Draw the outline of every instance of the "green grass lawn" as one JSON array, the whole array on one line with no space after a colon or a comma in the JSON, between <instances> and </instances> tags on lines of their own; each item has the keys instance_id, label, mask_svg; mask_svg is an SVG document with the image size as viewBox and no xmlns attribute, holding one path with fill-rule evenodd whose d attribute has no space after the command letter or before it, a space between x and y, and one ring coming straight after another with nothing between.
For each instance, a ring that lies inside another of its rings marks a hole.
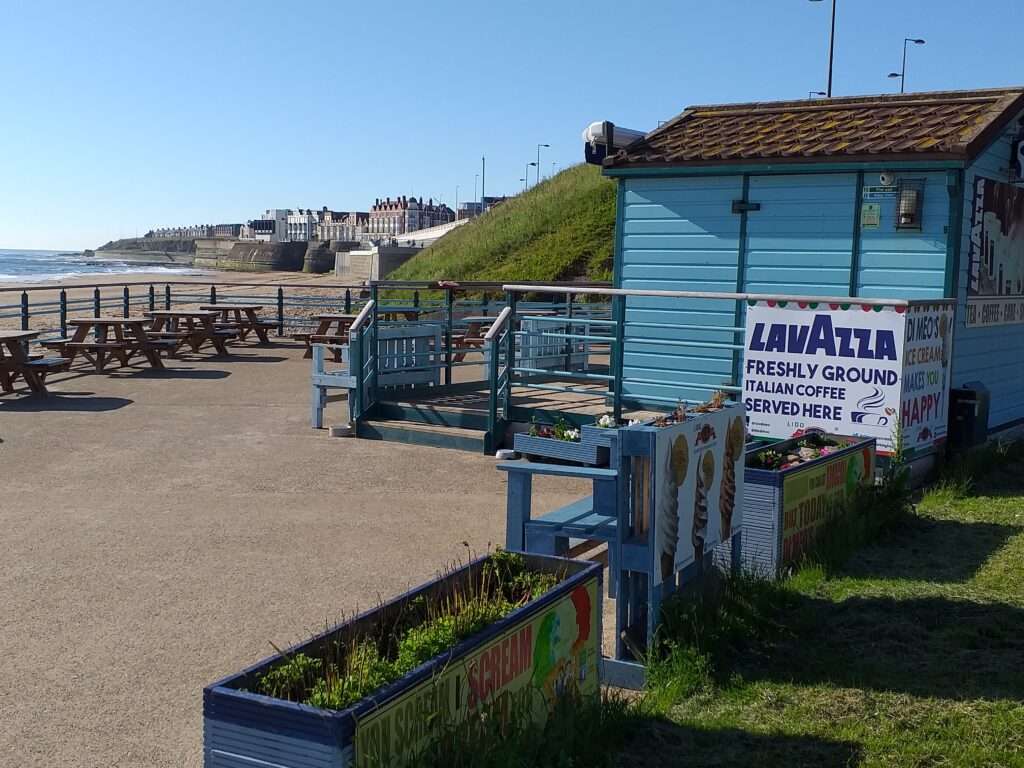
<instances>
[{"instance_id":1,"label":"green grass lawn","mask_svg":"<svg viewBox=\"0 0 1024 768\"><path fill-rule=\"evenodd\" d=\"M740 632L710 634L720 647L699 647L699 640L682 646L654 682L652 715L611 764L629 766L1024 766L1024 461L1003 459L1001 467L970 488L962 481L927 493L912 512L836 568L809 567L776 585L760 586L741 581L726 611L734 613L738 601L761 639L755 643L731 643Z\"/></svg>"}]
</instances>

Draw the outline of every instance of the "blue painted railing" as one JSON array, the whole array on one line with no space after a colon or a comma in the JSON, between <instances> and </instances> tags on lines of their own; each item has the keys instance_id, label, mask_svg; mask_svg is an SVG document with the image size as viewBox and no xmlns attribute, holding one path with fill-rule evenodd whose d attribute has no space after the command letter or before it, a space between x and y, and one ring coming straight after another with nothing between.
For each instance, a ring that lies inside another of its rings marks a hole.
<instances>
[{"instance_id":1,"label":"blue painted railing","mask_svg":"<svg viewBox=\"0 0 1024 768\"><path fill-rule=\"evenodd\" d=\"M43 284L22 288L6 288L0 285L0 321L16 319L22 330L35 330L41 333L40 340L68 335L68 319L82 316L105 315L127 316L153 310L209 303L230 304L263 304L265 313L277 319L279 336L316 327L311 314L358 311L367 301L368 291L362 286L299 284L238 283L226 281L213 283L130 283L103 283L93 286L69 288ZM91 289L91 296L68 297L69 292Z\"/></svg>"}]
</instances>

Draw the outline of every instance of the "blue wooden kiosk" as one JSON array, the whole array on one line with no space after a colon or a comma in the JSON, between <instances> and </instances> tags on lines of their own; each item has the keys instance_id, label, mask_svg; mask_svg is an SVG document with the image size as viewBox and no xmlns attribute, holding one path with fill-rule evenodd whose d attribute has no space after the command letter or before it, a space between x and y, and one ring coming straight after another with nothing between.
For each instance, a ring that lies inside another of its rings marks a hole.
<instances>
[{"instance_id":1,"label":"blue wooden kiosk","mask_svg":"<svg viewBox=\"0 0 1024 768\"><path fill-rule=\"evenodd\" d=\"M618 181L615 286L624 289L956 301L951 386L990 392L990 411L981 431L989 434L1024 422L1024 177L1024 88L994 89L690 107L649 134L603 159L603 174ZM740 385L745 304L725 298L716 301L636 295L625 298L624 323L647 332L627 338L623 351L621 384L625 401L651 402L680 395L696 400L707 388Z\"/></svg>"}]
</instances>

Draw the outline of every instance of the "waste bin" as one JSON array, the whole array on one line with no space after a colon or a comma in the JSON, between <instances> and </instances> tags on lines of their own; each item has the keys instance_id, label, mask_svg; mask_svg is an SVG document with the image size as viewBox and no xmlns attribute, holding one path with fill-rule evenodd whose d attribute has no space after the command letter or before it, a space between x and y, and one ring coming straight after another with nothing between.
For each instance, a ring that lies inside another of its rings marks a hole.
<instances>
[{"instance_id":1,"label":"waste bin","mask_svg":"<svg viewBox=\"0 0 1024 768\"><path fill-rule=\"evenodd\" d=\"M981 381L972 381L964 384L962 388L950 389L950 408L948 426L948 442L951 450L958 451L982 444L987 439L990 404L990 391Z\"/></svg>"}]
</instances>

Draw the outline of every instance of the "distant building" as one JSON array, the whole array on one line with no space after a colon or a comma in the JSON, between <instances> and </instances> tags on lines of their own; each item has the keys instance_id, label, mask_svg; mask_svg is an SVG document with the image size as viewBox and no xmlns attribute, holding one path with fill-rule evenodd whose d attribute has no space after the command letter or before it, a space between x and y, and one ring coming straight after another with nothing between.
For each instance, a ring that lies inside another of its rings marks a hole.
<instances>
[{"instance_id":1,"label":"distant building","mask_svg":"<svg viewBox=\"0 0 1024 768\"><path fill-rule=\"evenodd\" d=\"M445 204L434 204L432 198L425 204L422 197L418 199L404 196L393 201L389 198L383 200L377 199L369 214L368 234L371 239L385 239L450 222L455 219L455 212Z\"/></svg>"},{"instance_id":2,"label":"distant building","mask_svg":"<svg viewBox=\"0 0 1024 768\"><path fill-rule=\"evenodd\" d=\"M499 205L509 198L503 196L501 197L485 197L483 203L476 201L463 202L459 204L458 217L459 220L476 217L484 210L490 210Z\"/></svg>"},{"instance_id":3,"label":"distant building","mask_svg":"<svg viewBox=\"0 0 1024 768\"><path fill-rule=\"evenodd\" d=\"M248 238L263 242L281 242L287 240L287 228L289 209L267 209L261 218L250 221L246 227Z\"/></svg>"},{"instance_id":4,"label":"distant building","mask_svg":"<svg viewBox=\"0 0 1024 768\"><path fill-rule=\"evenodd\" d=\"M318 225L320 217L318 212L308 209L300 209L289 211L286 220L286 241L306 241L316 238Z\"/></svg>"},{"instance_id":5,"label":"distant building","mask_svg":"<svg viewBox=\"0 0 1024 768\"><path fill-rule=\"evenodd\" d=\"M238 238L240 235L242 224L218 224L213 227L213 236L220 238Z\"/></svg>"},{"instance_id":6,"label":"distant building","mask_svg":"<svg viewBox=\"0 0 1024 768\"><path fill-rule=\"evenodd\" d=\"M321 210L317 230L317 239L324 241L336 240L345 241L359 241L366 238L369 222L369 212L353 212L331 211L325 207Z\"/></svg>"},{"instance_id":7,"label":"distant building","mask_svg":"<svg viewBox=\"0 0 1024 768\"><path fill-rule=\"evenodd\" d=\"M193 226L164 228L151 230L143 236L147 238L205 238L214 237L214 225L191 225Z\"/></svg>"}]
</instances>

